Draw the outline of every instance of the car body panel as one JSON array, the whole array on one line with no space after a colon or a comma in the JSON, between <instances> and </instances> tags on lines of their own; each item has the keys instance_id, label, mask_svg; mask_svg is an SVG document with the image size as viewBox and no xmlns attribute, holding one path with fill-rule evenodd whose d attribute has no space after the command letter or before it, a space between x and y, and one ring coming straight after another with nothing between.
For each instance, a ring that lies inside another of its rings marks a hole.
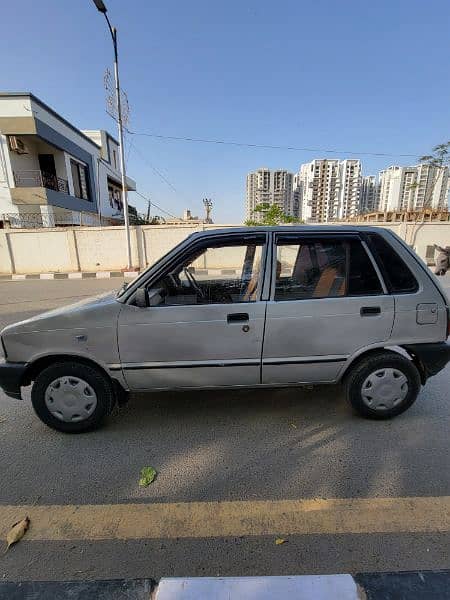
<instances>
[{"instance_id":1,"label":"car body panel","mask_svg":"<svg viewBox=\"0 0 450 600\"><path fill-rule=\"evenodd\" d=\"M412 252L400 238L391 232L388 232L386 238L413 273L418 283L418 292L393 295L395 303L395 320L390 342L395 345L403 345L409 343L429 343L443 341L447 338L447 316L446 295L435 275L426 266L416 254ZM436 308L436 319L432 322L419 323L418 318L423 304L434 305Z\"/></svg>"},{"instance_id":2,"label":"car body panel","mask_svg":"<svg viewBox=\"0 0 450 600\"><path fill-rule=\"evenodd\" d=\"M265 301L251 303L219 304L186 306L169 306L142 308L126 305L120 313L118 328L118 336L121 362L128 385L132 389L166 388L238 385L254 385L260 383L260 364L265 314ZM246 313L250 316L247 322L227 322L227 314ZM244 331L246 325L250 330Z\"/></svg>"},{"instance_id":3,"label":"car body panel","mask_svg":"<svg viewBox=\"0 0 450 600\"><path fill-rule=\"evenodd\" d=\"M361 346L378 344L389 339L394 319L394 301L391 296L380 296L329 298L268 302L267 319L263 353L262 374L263 383L275 382L279 383L306 382L314 383L335 381L343 362L353 355ZM361 317L360 311L363 306L379 306L381 310L379 315Z\"/></svg>"},{"instance_id":4,"label":"car body panel","mask_svg":"<svg viewBox=\"0 0 450 600\"><path fill-rule=\"evenodd\" d=\"M212 230L191 235L127 286L118 297L110 293L83 300L6 327L1 334L9 362L32 364L43 357L73 356L91 360L106 370L127 389L145 390L270 385L284 385L338 381L360 355L376 348L413 346L443 342L447 336L447 298L438 281L425 265L398 236L383 228L362 226L325 226L241 228ZM276 260L272 245L273 233L281 232L331 235L377 233L389 242L410 268L419 283L418 292L370 296L273 301L273 284ZM270 243L266 253L264 276L257 301L207 305L138 307L132 303L139 286L149 285L171 264L196 244L232 236L238 239L265 232ZM248 312L248 331L244 331L242 322L228 323L227 314ZM364 318L360 314L361 306L380 306L380 314Z\"/></svg>"},{"instance_id":5,"label":"car body panel","mask_svg":"<svg viewBox=\"0 0 450 600\"><path fill-rule=\"evenodd\" d=\"M49 311L7 327L2 331L2 337L7 353L7 361L32 363L47 356L78 356L92 361L107 369L110 363L117 363L119 359L117 340L117 319L123 305L115 300L115 293L107 293L80 301L71 305ZM121 372L116 372L113 376L121 380Z\"/></svg>"}]
</instances>

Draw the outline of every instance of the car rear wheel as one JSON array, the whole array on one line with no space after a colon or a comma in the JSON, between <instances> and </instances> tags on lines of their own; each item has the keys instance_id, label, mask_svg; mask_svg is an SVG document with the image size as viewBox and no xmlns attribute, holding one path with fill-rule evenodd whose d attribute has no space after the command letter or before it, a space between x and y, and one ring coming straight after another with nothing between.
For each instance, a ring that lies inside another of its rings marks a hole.
<instances>
[{"instance_id":1,"label":"car rear wheel","mask_svg":"<svg viewBox=\"0 0 450 600\"><path fill-rule=\"evenodd\" d=\"M74 362L61 362L47 367L36 377L31 394L33 407L39 418L48 426L59 431L74 433L85 432L99 427L114 406L115 396L112 381L100 370L92 366Z\"/></svg>"},{"instance_id":2,"label":"car rear wheel","mask_svg":"<svg viewBox=\"0 0 450 600\"><path fill-rule=\"evenodd\" d=\"M387 419L402 413L410 407L417 398L421 385L419 372L413 363L408 359L394 352L382 352L363 359L354 367L347 377L345 384L347 397L356 411L364 417L375 419Z\"/></svg>"}]
</instances>

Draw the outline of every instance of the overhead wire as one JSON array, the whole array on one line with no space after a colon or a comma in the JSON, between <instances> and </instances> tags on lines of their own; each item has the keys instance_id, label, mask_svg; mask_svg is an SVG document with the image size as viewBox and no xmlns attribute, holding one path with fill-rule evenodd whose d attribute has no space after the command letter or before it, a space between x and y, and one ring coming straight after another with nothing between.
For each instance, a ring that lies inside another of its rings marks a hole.
<instances>
[{"instance_id":1,"label":"overhead wire","mask_svg":"<svg viewBox=\"0 0 450 600\"><path fill-rule=\"evenodd\" d=\"M137 191L133 191L135 193L142 198L150 203L152 207L155 207L160 211L164 213L172 218L177 219L184 220L184 219L177 217L171 213L161 207L148 197Z\"/></svg>"},{"instance_id":2,"label":"overhead wire","mask_svg":"<svg viewBox=\"0 0 450 600\"><path fill-rule=\"evenodd\" d=\"M141 151L137 148L135 144L133 144L133 148L135 152L139 155L142 160L147 163L150 168L156 173L175 193L179 194L179 192L175 187L157 168L149 161L147 157L145 157Z\"/></svg>"},{"instance_id":3,"label":"overhead wire","mask_svg":"<svg viewBox=\"0 0 450 600\"><path fill-rule=\"evenodd\" d=\"M216 139L197 138L178 136L171 136L145 132L133 131L126 128L126 130L130 135L147 137L164 140L189 142L222 145L226 145L238 147L245 147L259 149L282 150L290 151L319 153L332 154L369 156L378 157L405 158L418 158L419 155L402 153L366 152L332 149L315 148L265 144L249 143Z\"/></svg>"}]
</instances>

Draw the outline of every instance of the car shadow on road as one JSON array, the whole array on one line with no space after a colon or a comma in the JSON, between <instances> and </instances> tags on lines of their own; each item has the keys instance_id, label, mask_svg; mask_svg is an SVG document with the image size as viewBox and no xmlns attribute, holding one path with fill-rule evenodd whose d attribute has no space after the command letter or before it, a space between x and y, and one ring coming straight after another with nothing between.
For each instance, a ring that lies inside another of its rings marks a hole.
<instances>
[{"instance_id":1,"label":"car shadow on road","mask_svg":"<svg viewBox=\"0 0 450 600\"><path fill-rule=\"evenodd\" d=\"M450 490L450 471L444 467L448 464L445 416L449 411L441 390L447 380L443 373L421 395L417 403L401 416L389 421L369 421L353 414L339 386L321 386L311 390L298 388L173 392L134 395L126 406L116 411L101 430L74 436L52 431L37 420L28 403L24 406L12 401L0 452L10 474L21 472L21 477L9 477L10 484L0 495L1 502L19 501L26 503L30 493L42 495L41 503L177 502L256 499L339 498L386 496L447 495ZM145 489L138 486L140 469L147 464L159 471L155 482Z\"/></svg>"},{"instance_id":2,"label":"car shadow on road","mask_svg":"<svg viewBox=\"0 0 450 600\"><path fill-rule=\"evenodd\" d=\"M282 498L365 495L378 468L371 459L371 472L365 472L364 464L367 460L367 454L361 458L360 440L369 432L369 439L373 442L379 429L387 426L379 422L369 422L355 416L345 400L340 386L322 386L311 390L300 388L283 388L275 389L172 392L134 396L119 418L109 425L114 429L119 428L124 436L145 437L145 430L151 431L151 441L147 441L148 452L157 460L161 484L166 477L171 480L170 493L150 493L159 501L171 501L174 492L179 496L188 498L231 499L246 497L248 493L269 498ZM148 498L148 492L136 494L136 499ZM358 474L356 486L352 476ZM379 459L381 467L383 459L380 454Z\"/></svg>"}]
</instances>

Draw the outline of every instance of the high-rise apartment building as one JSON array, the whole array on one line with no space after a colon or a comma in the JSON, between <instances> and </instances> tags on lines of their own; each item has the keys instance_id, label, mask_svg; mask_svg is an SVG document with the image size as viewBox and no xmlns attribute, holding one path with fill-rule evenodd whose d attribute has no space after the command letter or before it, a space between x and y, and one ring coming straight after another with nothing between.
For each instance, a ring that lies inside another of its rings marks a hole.
<instances>
[{"instance_id":1,"label":"high-rise apartment building","mask_svg":"<svg viewBox=\"0 0 450 600\"><path fill-rule=\"evenodd\" d=\"M246 198L246 219L257 221L261 220L261 214L255 211L256 206L263 203L276 204L285 214L298 217L299 215L295 213L295 207L293 189L293 174L285 170L271 170L267 168L262 168L247 175Z\"/></svg>"},{"instance_id":2,"label":"high-rise apartment building","mask_svg":"<svg viewBox=\"0 0 450 600\"><path fill-rule=\"evenodd\" d=\"M448 208L449 177L449 167L439 168L423 164L422 165L402 167L398 166L392 166L380 172L379 176L380 184L380 195L379 210L384 211L423 210L424 208L443 209Z\"/></svg>"},{"instance_id":3,"label":"high-rise apartment building","mask_svg":"<svg viewBox=\"0 0 450 600\"><path fill-rule=\"evenodd\" d=\"M340 184L338 206L338 219L344 219L356 216L359 212L359 208L362 176L361 173L361 164L360 160L354 159L347 159L339 162L339 180Z\"/></svg>"},{"instance_id":4,"label":"high-rise apartment building","mask_svg":"<svg viewBox=\"0 0 450 600\"><path fill-rule=\"evenodd\" d=\"M301 165L299 173L294 176L294 198L298 193L301 210L301 218L307 222L325 222L352 217L358 214L359 209L361 182L361 162L356 159L349 159L341 161L334 159L320 159Z\"/></svg>"},{"instance_id":5,"label":"high-rise apartment building","mask_svg":"<svg viewBox=\"0 0 450 600\"><path fill-rule=\"evenodd\" d=\"M379 187L376 181L375 176L367 176L362 178L360 200L359 213L361 214L373 212L378 210L379 196Z\"/></svg>"},{"instance_id":6,"label":"high-rise apartment building","mask_svg":"<svg viewBox=\"0 0 450 600\"><path fill-rule=\"evenodd\" d=\"M316 159L308 163L301 165L299 173L295 177L298 192L302 198L299 200L301 204L301 218L306 222L324 222L333 220L338 218L339 188L339 160Z\"/></svg>"},{"instance_id":7,"label":"high-rise apartment building","mask_svg":"<svg viewBox=\"0 0 450 600\"><path fill-rule=\"evenodd\" d=\"M380 194L379 211L397 211L401 210L403 206L409 207L412 202L412 190L411 186L415 180L415 167L409 167L391 166L384 170L379 172Z\"/></svg>"}]
</instances>

